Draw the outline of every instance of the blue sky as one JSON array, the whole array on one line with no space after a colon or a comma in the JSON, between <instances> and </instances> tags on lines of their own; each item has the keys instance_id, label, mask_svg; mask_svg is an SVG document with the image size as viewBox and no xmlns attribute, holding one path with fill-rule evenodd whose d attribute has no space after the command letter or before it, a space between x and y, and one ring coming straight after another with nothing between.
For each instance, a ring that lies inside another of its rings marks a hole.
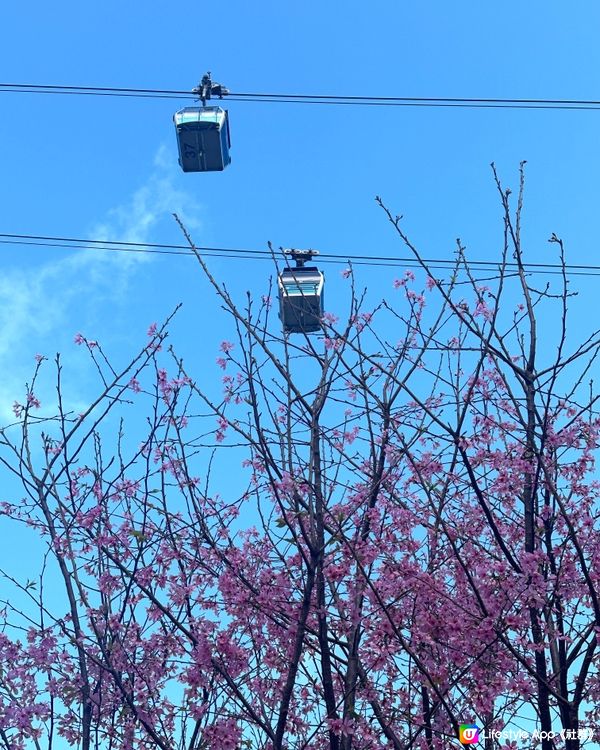
<instances>
[{"instance_id":1,"label":"blue sky","mask_svg":"<svg viewBox=\"0 0 600 750\"><path fill-rule=\"evenodd\" d=\"M571 263L598 263L600 146L600 112L359 107L230 102L233 162L223 174L183 174L178 165L172 114L190 101L0 93L0 232L171 243L184 241L170 213L179 212L199 245L265 249L266 243L367 256L406 254L373 197L380 194L393 212L404 214L404 227L426 257L452 257L459 235L473 259L498 259L502 242L502 217L489 163L496 161L502 180L516 188L520 160L528 160L524 231L526 257L533 261L555 260L555 247L546 242L552 231L564 238ZM34 0L24 6L6 5L0 30L0 82L170 89L192 89L206 70L233 91L431 97L600 98L599 6L591 1L568 7L558 2L453 3L340 2L199 4L185 1L173 7L157 2L58 3L53 6ZM75 408L90 396L92 373L72 337L79 331L101 342L119 364L143 344L149 323L166 317L180 301L184 304L172 328L172 342L202 386L215 381L219 341L231 336L230 320L220 313L213 294L192 260L173 256L134 256L0 244L0 415L4 422L31 375L34 354L63 354L69 396ZM274 270L268 261L212 258L209 266L242 303L248 288L258 297L266 291ZM600 278L574 277L582 295L572 302L576 334L587 332L594 321L589 313ZM367 285L372 303L389 294L400 269L357 267L359 286ZM327 308L333 312L346 309L347 283L340 278L340 266L325 266ZM53 399L50 380L39 395L45 406Z\"/></svg>"},{"instance_id":2,"label":"blue sky","mask_svg":"<svg viewBox=\"0 0 600 750\"><path fill-rule=\"evenodd\" d=\"M553 248L546 241L552 231L564 238L570 262L597 263L600 226L598 179L600 172L600 112L340 107L230 102L233 164L222 174L184 174L178 167L172 113L188 101L0 93L0 232L175 243L183 240L170 212L181 213L198 244L264 249L268 240L277 246L314 247L326 252L372 255L406 254L374 200L376 194L405 219L404 227L427 257L451 257L459 235L475 259L496 259L501 247L501 215L489 165L494 160L504 181L516 187L519 161L528 159L524 239L529 260L554 260ZM25 6L6 5L0 30L1 82L177 89L191 89L207 69L233 91L417 96L599 98L600 54L597 43L600 8L592 1L570 6L557 2L454 3L340 2L199 4L185 1L174 7L155 2L58 3L53 6L34 0ZM71 343L77 330L102 341L112 356L124 360L143 342L148 324L165 317L179 301L183 303L172 337L193 371L210 380L219 341L229 335L228 319L216 313L214 296L190 260L174 257L139 257L0 245L0 411L4 417L30 374L34 354L63 352L73 379L72 400L85 399L86 365ZM210 266L241 300L247 288L258 296L266 290L273 269L267 261L211 259ZM391 291L394 270L362 267L358 276L374 300ZM346 288L335 265L327 269L327 305L334 313L342 307ZM576 315L587 311L600 280L578 278L582 297L573 304Z\"/></svg>"},{"instance_id":3,"label":"blue sky","mask_svg":"<svg viewBox=\"0 0 600 750\"><path fill-rule=\"evenodd\" d=\"M183 174L178 166L171 114L186 101L5 94L0 94L1 232L177 242L182 240L169 212L183 212L198 244L263 249L269 239L277 246L316 247L323 251L371 255L404 253L373 199L377 193L405 220L405 227L427 256L449 257L460 235L473 258L496 259L500 246L500 211L488 164L494 159L505 182L515 185L519 160L528 159L525 235L529 260L554 258L546 240L553 230L565 239L571 262L596 262L600 219L597 210L600 112L338 107L230 102L233 164L223 174ZM348 2L334 3L229 2L225 5L185 2L169 7L157 2L58 3L51 7L36 1L4 7L0 38L2 82L180 89L192 88L206 70L234 91L419 96L597 98L599 6L591 1L569 6L559 2L447 3ZM190 261L177 258L130 259L3 245L0 258L0 360L11 376L0 387L4 401L24 378L34 353L68 349L76 330L101 339L117 354L137 345L149 322L163 317L181 300L185 305L174 333L188 358L212 355L224 329L205 323L213 301L199 274L190 273ZM213 260L211 266L235 293L263 292L273 269L264 261ZM364 269L362 279L377 297L391 288L391 269ZM328 276L328 305L335 309L345 288L334 266Z\"/></svg>"}]
</instances>

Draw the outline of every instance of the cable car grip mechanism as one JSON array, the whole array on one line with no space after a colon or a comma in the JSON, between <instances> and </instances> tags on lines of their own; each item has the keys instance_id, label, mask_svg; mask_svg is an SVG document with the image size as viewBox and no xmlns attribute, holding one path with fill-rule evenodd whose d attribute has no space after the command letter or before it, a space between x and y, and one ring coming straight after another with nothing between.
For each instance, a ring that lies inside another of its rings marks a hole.
<instances>
[{"instance_id":1,"label":"cable car grip mechanism","mask_svg":"<svg viewBox=\"0 0 600 750\"><path fill-rule=\"evenodd\" d=\"M306 262L310 262L315 255L319 255L319 251L311 249L306 250L290 249L283 249L284 255L289 256L295 261L297 268L303 268Z\"/></svg>"},{"instance_id":2,"label":"cable car grip mechanism","mask_svg":"<svg viewBox=\"0 0 600 750\"><path fill-rule=\"evenodd\" d=\"M211 78L211 73L209 70L202 78L199 84L191 92L197 95L202 102L202 106L206 106L206 102L214 95L220 99L229 94L229 89L219 83L214 83Z\"/></svg>"}]
</instances>

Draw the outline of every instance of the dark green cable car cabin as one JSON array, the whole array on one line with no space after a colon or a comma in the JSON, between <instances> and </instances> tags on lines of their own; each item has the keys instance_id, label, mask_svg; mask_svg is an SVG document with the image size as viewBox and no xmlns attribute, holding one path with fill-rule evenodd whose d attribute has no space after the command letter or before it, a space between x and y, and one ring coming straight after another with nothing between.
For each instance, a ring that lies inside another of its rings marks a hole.
<instances>
[{"instance_id":1,"label":"dark green cable car cabin","mask_svg":"<svg viewBox=\"0 0 600 750\"><path fill-rule=\"evenodd\" d=\"M287 250L283 251L296 261L296 267L288 267L283 269L278 277L280 316L285 333L308 333L320 330L324 306L324 276L316 266L306 266L305 261L310 261L317 251Z\"/></svg>"},{"instance_id":2,"label":"dark green cable car cabin","mask_svg":"<svg viewBox=\"0 0 600 750\"><path fill-rule=\"evenodd\" d=\"M175 113L174 117L179 153L179 162L184 172L195 172L222 171L231 163L230 150L230 139L228 115L227 111L220 107L187 107Z\"/></svg>"}]
</instances>

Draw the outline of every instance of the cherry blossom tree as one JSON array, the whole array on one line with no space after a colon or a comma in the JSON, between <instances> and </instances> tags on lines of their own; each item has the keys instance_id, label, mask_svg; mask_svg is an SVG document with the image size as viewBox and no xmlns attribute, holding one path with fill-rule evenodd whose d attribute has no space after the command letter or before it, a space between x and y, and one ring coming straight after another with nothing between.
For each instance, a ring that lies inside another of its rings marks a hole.
<instances>
[{"instance_id":1,"label":"cherry blossom tree","mask_svg":"<svg viewBox=\"0 0 600 750\"><path fill-rule=\"evenodd\" d=\"M567 324L570 292L562 240L549 238L562 267L558 286L537 287L521 248L523 175L515 206L494 172L504 220L503 250L492 277L483 280L459 241L453 268L445 279L425 260L395 216L379 201L401 243L412 252L416 268L391 281L385 300L373 300L350 265L337 282L347 288L347 311L326 312L319 335L283 336L269 295L238 304L212 274L186 232L191 248L225 312L229 333L215 354L214 382L203 386L168 343L170 321L149 327L147 341L134 358L117 368L98 343L79 333L74 342L87 351L98 378L97 395L81 413L73 413L61 363L38 356L32 381L14 407L15 421L0 432L0 460L7 479L1 510L4 530L21 524L42 549L39 578L22 581L17 564L5 571L0 658L0 748L35 747L296 750L443 749L459 745L459 725L475 723L486 732L485 748L518 746L502 735L507 728L537 730L542 749L585 747L584 730L600 728L597 630L600 626L598 491L594 460L600 432L593 381L600 335L575 336ZM39 403L40 379L56 377L56 410Z\"/></svg>"}]
</instances>

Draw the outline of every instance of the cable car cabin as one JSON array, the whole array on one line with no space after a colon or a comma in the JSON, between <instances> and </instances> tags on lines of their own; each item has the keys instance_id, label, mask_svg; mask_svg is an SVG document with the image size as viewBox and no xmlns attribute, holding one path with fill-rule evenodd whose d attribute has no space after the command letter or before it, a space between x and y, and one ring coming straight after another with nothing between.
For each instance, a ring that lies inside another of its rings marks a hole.
<instances>
[{"instance_id":1,"label":"cable car cabin","mask_svg":"<svg viewBox=\"0 0 600 750\"><path fill-rule=\"evenodd\" d=\"M289 333L315 332L320 329L320 320L323 314L323 301L324 275L315 267L301 266L303 267L287 268L283 269L278 278L280 309L280 316L283 326L284 332Z\"/></svg>"},{"instance_id":2,"label":"cable car cabin","mask_svg":"<svg viewBox=\"0 0 600 750\"><path fill-rule=\"evenodd\" d=\"M219 107L186 107L176 113L174 117L179 153L179 162L184 172L222 171L231 161L229 152L231 146L227 111Z\"/></svg>"}]
</instances>

